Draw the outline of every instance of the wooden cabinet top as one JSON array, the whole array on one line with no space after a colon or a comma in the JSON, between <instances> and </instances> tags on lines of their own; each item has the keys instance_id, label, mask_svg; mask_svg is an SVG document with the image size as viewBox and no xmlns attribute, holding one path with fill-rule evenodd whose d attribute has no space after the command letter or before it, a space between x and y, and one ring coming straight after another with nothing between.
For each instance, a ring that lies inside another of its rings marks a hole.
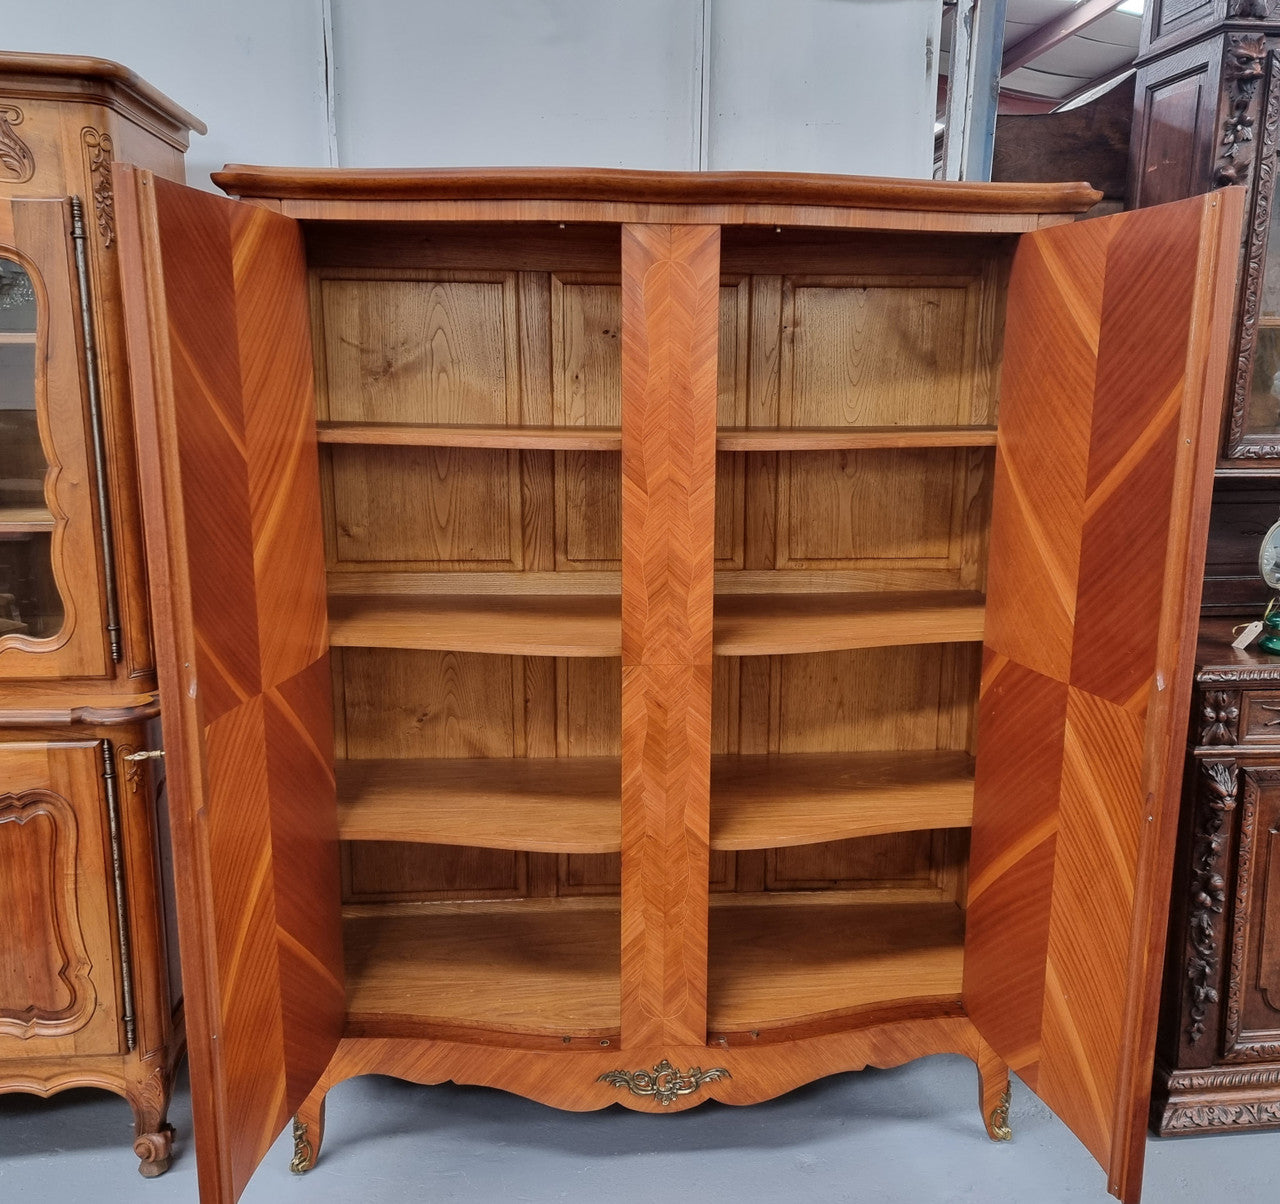
<instances>
[{"instance_id":1,"label":"wooden cabinet top","mask_svg":"<svg viewBox=\"0 0 1280 1204\"><path fill-rule=\"evenodd\" d=\"M0 51L0 88L6 96L34 96L99 103L136 117L150 118L149 124L159 126L185 150L189 132L208 133L205 124L131 70L116 62L96 57Z\"/></svg>"},{"instance_id":2,"label":"wooden cabinet top","mask_svg":"<svg viewBox=\"0 0 1280 1204\"><path fill-rule=\"evenodd\" d=\"M776 222L815 225L947 229L1013 233L1063 221L1090 208L1102 196L1087 184L997 184L771 172L673 172L602 168L506 167L502 168L338 169L264 167L231 164L212 177L230 195L333 206L348 202L400 202L561 206L554 215L574 220L671 220L667 207L681 209L681 219L726 224ZM459 219L500 216L478 209L429 215ZM286 204L285 210L298 217L339 216L331 211L295 209ZM505 219L546 217L549 212L530 211L500 215Z\"/></svg>"}]
</instances>

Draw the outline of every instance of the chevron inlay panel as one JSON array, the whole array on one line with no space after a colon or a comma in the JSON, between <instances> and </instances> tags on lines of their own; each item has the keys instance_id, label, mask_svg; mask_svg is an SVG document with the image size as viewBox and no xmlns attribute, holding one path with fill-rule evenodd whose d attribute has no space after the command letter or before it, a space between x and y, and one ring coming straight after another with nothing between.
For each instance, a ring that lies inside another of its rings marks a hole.
<instances>
[{"instance_id":1,"label":"chevron inlay panel","mask_svg":"<svg viewBox=\"0 0 1280 1204\"><path fill-rule=\"evenodd\" d=\"M622 756L623 846L622 1028L624 1042L701 1044L706 1034L708 855L711 718L711 657L720 231L716 226L627 225L623 229L623 353L622 552L623 666Z\"/></svg>"},{"instance_id":2,"label":"chevron inlay panel","mask_svg":"<svg viewBox=\"0 0 1280 1204\"><path fill-rule=\"evenodd\" d=\"M181 916L188 1010L204 1014L217 1040L191 1044L203 1188L213 1200L237 1192L327 1063L341 1027L344 1007L338 915L339 872L333 798L331 693L307 304L301 241L296 225L269 213L156 180L124 203L128 236L144 243L150 302L168 318L153 355L156 455L164 464L163 480L146 481L148 512L166 516L166 552L174 585L168 618L175 646L159 657L166 715L188 727L188 739L170 738L170 778L179 865L203 879L215 905L201 914ZM203 748L203 765L182 764L182 748Z\"/></svg>"},{"instance_id":3,"label":"chevron inlay panel","mask_svg":"<svg viewBox=\"0 0 1280 1204\"><path fill-rule=\"evenodd\" d=\"M1213 429L1218 401L1202 361L1186 354L1196 327L1215 317L1217 275L1202 268L1216 246L1218 223L1210 205L1197 198L1157 216L1142 211L1038 232L1020 242L1010 287L991 544L984 675L981 695L965 980L966 1006L988 1040L1117 1176L1126 1157L1135 1006L1131 950L1146 946L1152 908L1140 897L1139 870L1163 836L1146 818L1164 783L1165 757L1152 707L1161 691L1182 689L1179 647L1167 635L1195 611L1181 588L1188 546L1204 548L1190 533L1197 509L1191 466Z\"/></svg>"}]
</instances>

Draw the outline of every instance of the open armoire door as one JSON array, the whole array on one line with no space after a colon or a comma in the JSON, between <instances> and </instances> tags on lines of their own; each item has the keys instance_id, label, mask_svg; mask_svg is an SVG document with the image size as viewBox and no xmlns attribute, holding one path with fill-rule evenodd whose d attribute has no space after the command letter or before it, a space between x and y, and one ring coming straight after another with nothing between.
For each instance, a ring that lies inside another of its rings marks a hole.
<instances>
[{"instance_id":1,"label":"open armoire door","mask_svg":"<svg viewBox=\"0 0 1280 1204\"><path fill-rule=\"evenodd\" d=\"M182 958L201 1200L231 1202L325 1067L340 1036L344 1005L326 610L308 311L302 241L296 223L268 211L202 193L117 165L115 183L130 355L139 425L139 454L167 751Z\"/></svg>"},{"instance_id":2,"label":"open armoire door","mask_svg":"<svg viewBox=\"0 0 1280 1204\"><path fill-rule=\"evenodd\" d=\"M990 552L964 977L964 1005L986 1041L1078 1135L1108 1172L1110 1191L1131 1202L1139 1195L1184 723L1189 698L1213 462L1222 399L1242 197L1239 189L1024 235L1016 252L1009 292Z\"/></svg>"}]
</instances>

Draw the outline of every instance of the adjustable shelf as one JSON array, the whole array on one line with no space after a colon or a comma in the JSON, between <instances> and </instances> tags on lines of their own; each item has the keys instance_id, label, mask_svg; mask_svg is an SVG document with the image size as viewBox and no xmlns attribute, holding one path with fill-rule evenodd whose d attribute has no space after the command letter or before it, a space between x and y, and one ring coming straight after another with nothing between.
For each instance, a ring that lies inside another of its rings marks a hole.
<instances>
[{"instance_id":1,"label":"adjustable shelf","mask_svg":"<svg viewBox=\"0 0 1280 1204\"><path fill-rule=\"evenodd\" d=\"M833 450L995 447L997 429L993 426L896 426L866 427L832 426L803 428L719 428L716 439L717 450L727 452L811 451Z\"/></svg>"},{"instance_id":2,"label":"adjustable shelf","mask_svg":"<svg viewBox=\"0 0 1280 1204\"><path fill-rule=\"evenodd\" d=\"M318 422L318 439L321 444L354 445L457 447L462 448L528 450L620 451L622 442L621 431L617 428L585 426L525 426L352 422L330 422Z\"/></svg>"},{"instance_id":3,"label":"adjustable shelf","mask_svg":"<svg viewBox=\"0 0 1280 1204\"><path fill-rule=\"evenodd\" d=\"M620 763L617 757L501 758L370 760L339 761L336 766L339 834L344 840L405 841L551 853L611 853L621 849Z\"/></svg>"},{"instance_id":4,"label":"adjustable shelf","mask_svg":"<svg viewBox=\"0 0 1280 1204\"><path fill-rule=\"evenodd\" d=\"M347 993L347 1036L409 1036L434 1026L596 1039L595 1044L616 1038L620 1023L620 922L617 899L387 905L343 908L343 939Z\"/></svg>"},{"instance_id":5,"label":"adjustable shelf","mask_svg":"<svg viewBox=\"0 0 1280 1204\"><path fill-rule=\"evenodd\" d=\"M710 1034L749 1031L767 1026L836 1017L879 1007L923 1002L960 1004L965 913L952 901L916 901L876 898L864 902L847 895L837 903L830 896L784 895L753 901L712 902L710 913L708 1002L708 1027Z\"/></svg>"},{"instance_id":6,"label":"adjustable shelf","mask_svg":"<svg viewBox=\"0 0 1280 1204\"><path fill-rule=\"evenodd\" d=\"M742 850L793 846L893 832L970 826L973 806L973 758L964 752L915 750L911 751L764 755L725 755L712 757L711 848L721 850Z\"/></svg>"},{"instance_id":7,"label":"adjustable shelf","mask_svg":"<svg viewBox=\"0 0 1280 1204\"><path fill-rule=\"evenodd\" d=\"M908 644L974 642L983 639L985 604L983 594L972 591L931 591L800 594L721 594L715 598L713 649L717 656L745 656L821 652Z\"/></svg>"},{"instance_id":8,"label":"adjustable shelf","mask_svg":"<svg viewBox=\"0 0 1280 1204\"><path fill-rule=\"evenodd\" d=\"M56 526L53 514L46 508L41 506L0 506L0 536L52 532Z\"/></svg>"},{"instance_id":9,"label":"adjustable shelf","mask_svg":"<svg viewBox=\"0 0 1280 1204\"><path fill-rule=\"evenodd\" d=\"M490 594L420 595L372 593L329 595L330 643L336 647L393 648L542 656L616 657L621 655L621 602L616 595L494 595Z\"/></svg>"}]
</instances>

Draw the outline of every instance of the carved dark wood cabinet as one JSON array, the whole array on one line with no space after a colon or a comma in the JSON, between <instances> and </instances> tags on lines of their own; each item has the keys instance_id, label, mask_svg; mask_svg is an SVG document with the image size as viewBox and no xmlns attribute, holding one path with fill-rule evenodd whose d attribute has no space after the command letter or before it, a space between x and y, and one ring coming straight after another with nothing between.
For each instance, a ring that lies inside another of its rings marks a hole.
<instances>
[{"instance_id":1,"label":"carved dark wood cabinet","mask_svg":"<svg viewBox=\"0 0 1280 1204\"><path fill-rule=\"evenodd\" d=\"M111 163L118 157L149 164L157 174L181 180L188 133L201 124L119 65L95 59L0 53L0 1091L47 1095L72 1087L101 1087L125 1096L135 1113L135 1149L143 1175L159 1175L169 1164L172 1137L165 1115L181 1031L177 966L171 974L165 928L163 779L154 756L159 727L123 332Z\"/></svg>"},{"instance_id":2,"label":"carved dark wood cabinet","mask_svg":"<svg viewBox=\"0 0 1280 1204\"><path fill-rule=\"evenodd\" d=\"M1280 1127L1280 658L1231 648L1233 620L1221 617L1204 621L1199 649L1174 894L1152 1125L1165 1134L1227 1129Z\"/></svg>"},{"instance_id":3,"label":"carved dark wood cabinet","mask_svg":"<svg viewBox=\"0 0 1280 1204\"><path fill-rule=\"evenodd\" d=\"M1271 851L1280 816L1280 658L1231 649L1231 629L1261 616L1270 594L1256 568L1261 538L1280 515L1280 239L1275 192L1277 137L1280 126L1280 2L1268 0L1149 0L1138 61L1130 184L1130 204L1141 207L1241 183L1249 192L1226 413L1211 512L1196 690L1193 700L1152 1108L1152 1128L1163 1134L1280 1126L1280 877L1280 850Z\"/></svg>"}]
</instances>

